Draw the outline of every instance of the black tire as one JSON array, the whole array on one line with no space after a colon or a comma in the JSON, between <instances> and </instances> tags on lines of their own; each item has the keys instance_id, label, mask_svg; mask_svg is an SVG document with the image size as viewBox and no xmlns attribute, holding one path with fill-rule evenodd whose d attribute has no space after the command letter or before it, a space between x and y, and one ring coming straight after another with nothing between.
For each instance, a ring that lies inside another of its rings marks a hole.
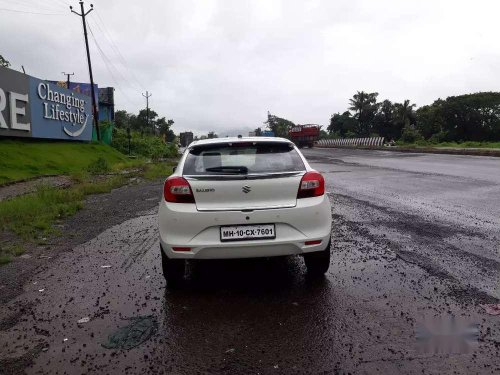
<instances>
[{"instance_id":1,"label":"black tire","mask_svg":"<svg viewBox=\"0 0 500 375\"><path fill-rule=\"evenodd\" d=\"M311 276L318 276L322 275L326 273L329 267L330 263L330 252L331 240L330 240L325 250L321 251L304 254L304 258L307 269L308 274Z\"/></svg>"},{"instance_id":2,"label":"black tire","mask_svg":"<svg viewBox=\"0 0 500 375\"><path fill-rule=\"evenodd\" d=\"M163 274L167 282L167 286L172 287L178 286L183 280L185 272L185 265L186 263L184 259L171 259L167 257L162 249L160 249L162 258L162 268Z\"/></svg>"}]
</instances>

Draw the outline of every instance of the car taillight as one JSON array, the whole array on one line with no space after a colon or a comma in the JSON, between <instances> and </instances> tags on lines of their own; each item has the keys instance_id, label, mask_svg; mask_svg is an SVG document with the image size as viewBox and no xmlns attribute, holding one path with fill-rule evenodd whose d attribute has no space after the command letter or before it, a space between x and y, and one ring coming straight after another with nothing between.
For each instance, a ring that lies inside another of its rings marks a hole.
<instances>
[{"instance_id":1,"label":"car taillight","mask_svg":"<svg viewBox=\"0 0 500 375\"><path fill-rule=\"evenodd\" d=\"M325 189L325 185L323 176L319 173L314 171L310 171L305 174L302 178L300 184L297 196L297 199L304 198L320 196L324 194Z\"/></svg>"},{"instance_id":2,"label":"car taillight","mask_svg":"<svg viewBox=\"0 0 500 375\"><path fill-rule=\"evenodd\" d=\"M195 199L190 186L187 180L182 177L176 176L167 178L164 184L164 197L165 201L169 202L178 203L195 203Z\"/></svg>"}]
</instances>

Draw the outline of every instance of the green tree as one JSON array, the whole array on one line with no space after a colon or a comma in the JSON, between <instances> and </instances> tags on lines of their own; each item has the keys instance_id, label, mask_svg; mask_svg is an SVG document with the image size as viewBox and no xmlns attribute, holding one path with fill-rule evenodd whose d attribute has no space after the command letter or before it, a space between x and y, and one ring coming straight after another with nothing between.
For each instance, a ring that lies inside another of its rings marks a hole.
<instances>
[{"instance_id":1,"label":"green tree","mask_svg":"<svg viewBox=\"0 0 500 375\"><path fill-rule=\"evenodd\" d=\"M403 133L404 129L410 128L414 129L416 121L415 104L411 104L409 100L406 100L402 103L393 103L393 123L388 133L387 138L391 140L396 140L400 139Z\"/></svg>"},{"instance_id":2,"label":"green tree","mask_svg":"<svg viewBox=\"0 0 500 375\"><path fill-rule=\"evenodd\" d=\"M266 122L264 122L274 134L277 137L282 137L287 138L289 135L289 130L296 125L289 120L273 115L268 111L268 118Z\"/></svg>"},{"instance_id":3,"label":"green tree","mask_svg":"<svg viewBox=\"0 0 500 375\"><path fill-rule=\"evenodd\" d=\"M441 142L446 140L447 136L444 131L443 118L441 114L441 109L445 101L439 99L432 105L428 105L418 108L416 112L416 128L425 139L431 139L437 142Z\"/></svg>"},{"instance_id":4,"label":"green tree","mask_svg":"<svg viewBox=\"0 0 500 375\"><path fill-rule=\"evenodd\" d=\"M480 93L447 98L445 104L441 110L444 121L444 129L450 136L450 140L459 141L500 141L500 93L485 92Z\"/></svg>"},{"instance_id":5,"label":"green tree","mask_svg":"<svg viewBox=\"0 0 500 375\"><path fill-rule=\"evenodd\" d=\"M8 68L11 65L9 61L5 59L1 54L0 57L0 66Z\"/></svg>"},{"instance_id":6,"label":"green tree","mask_svg":"<svg viewBox=\"0 0 500 375\"><path fill-rule=\"evenodd\" d=\"M148 113L147 109L143 109L139 111L139 113L132 125L133 128L144 133L150 133L148 134L156 133L157 130L156 123L158 115L153 109L149 109L149 122L148 119Z\"/></svg>"},{"instance_id":7,"label":"green tree","mask_svg":"<svg viewBox=\"0 0 500 375\"><path fill-rule=\"evenodd\" d=\"M397 120L404 124L404 127L409 127L415 123L416 118L414 109L416 106L416 104L410 104L410 100L406 100L402 103L395 103L394 107L395 107L396 116Z\"/></svg>"},{"instance_id":8,"label":"green tree","mask_svg":"<svg viewBox=\"0 0 500 375\"><path fill-rule=\"evenodd\" d=\"M437 100L430 106L424 110L418 111L417 126L422 129L426 130L426 135L433 131L431 138L435 136L442 141L500 141L500 92L480 92L478 93L449 97L444 100Z\"/></svg>"},{"instance_id":9,"label":"green tree","mask_svg":"<svg viewBox=\"0 0 500 375\"><path fill-rule=\"evenodd\" d=\"M349 111L345 111L345 112L341 114L339 113L333 114L330 119L330 123L327 129L330 134L342 138L347 137L348 134L355 134L358 125L358 121L353 117Z\"/></svg>"},{"instance_id":10,"label":"green tree","mask_svg":"<svg viewBox=\"0 0 500 375\"><path fill-rule=\"evenodd\" d=\"M171 119L167 120L165 119L167 118L164 117L157 119L155 123L155 127L158 131L161 136L165 135L165 140L168 142L173 142L176 138L175 134L171 128L171 127L174 123L175 122Z\"/></svg>"},{"instance_id":11,"label":"green tree","mask_svg":"<svg viewBox=\"0 0 500 375\"><path fill-rule=\"evenodd\" d=\"M353 111L358 124L357 128L355 132L357 136L364 137L369 136L373 123L374 118L378 108L377 98L379 93L367 93L363 91L358 91L349 101L350 105L349 110Z\"/></svg>"},{"instance_id":12,"label":"green tree","mask_svg":"<svg viewBox=\"0 0 500 375\"><path fill-rule=\"evenodd\" d=\"M397 131L395 121L395 110L394 106L392 102L388 100L384 100L379 106L378 110L374 118L374 122L373 131L380 136L385 138L389 140L395 139L399 137L400 131Z\"/></svg>"},{"instance_id":13,"label":"green tree","mask_svg":"<svg viewBox=\"0 0 500 375\"><path fill-rule=\"evenodd\" d=\"M119 110L115 112L115 126L119 128L126 128L130 127L130 120L131 114L124 110Z\"/></svg>"}]
</instances>

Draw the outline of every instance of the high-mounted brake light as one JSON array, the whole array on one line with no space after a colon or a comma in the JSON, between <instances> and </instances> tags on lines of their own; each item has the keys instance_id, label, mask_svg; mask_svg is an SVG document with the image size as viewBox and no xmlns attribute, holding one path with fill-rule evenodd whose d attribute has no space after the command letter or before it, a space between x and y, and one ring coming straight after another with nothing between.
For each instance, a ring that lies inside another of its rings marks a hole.
<instances>
[{"instance_id":1,"label":"high-mounted brake light","mask_svg":"<svg viewBox=\"0 0 500 375\"><path fill-rule=\"evenodd\" d=\"M319 172L313 171L305 173L301 180L297 196L297 199L304 198L320 196L324 194L325 189L325 185L323 176Z\"/></svg>"},{"instance_id":2,"label":"high-mounted brake light","mask_svg":"<svg viewBox=\"0 0 500 375\"><path fill-rule=\"evenodd\" d=\"M232 147L248 147L253 146L257 143L255 142L232 142L227 144Z\"/></svg>"},{"instance_id":3,"label":"high-mounted brake light","mask_svg":"<svg viewBox=\"0 0 500 375\"><path fill-rule=\"evenodd\" d=\"M195 199L190 186L188 182L185 178L177 176L167 178L164 184L164 197L165 201L169 202L178 203L195 203Z\"/></svg>"}]
</instances>

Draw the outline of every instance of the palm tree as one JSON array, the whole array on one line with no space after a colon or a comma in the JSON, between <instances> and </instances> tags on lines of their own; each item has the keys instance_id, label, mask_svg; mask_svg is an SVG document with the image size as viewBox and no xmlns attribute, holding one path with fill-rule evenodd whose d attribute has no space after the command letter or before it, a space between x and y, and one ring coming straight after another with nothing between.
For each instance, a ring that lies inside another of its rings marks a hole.
<instances>
[{"instance_id":1,"label":"palm tree","mask_svg":"<svg viewBox=\"0 0 500 375\"><path fill-rule=\"evenodd\" d=\"M410 100L404 100L403 104L399 103L395 103L395 107L398 120L399 120L403 123L405 127L409 127L412 119L414 118L415 114L414 108L416 107L416 104L410 104Z\"/></svg>"},{"instance_id":2,"label":"palm tree","mask_svg":"<svg viewBox=\"0 0 500 375\"><path fill-rule=\"evenodd\" d=\"M354 111L358 119L362 118L366 111L372 109L372 107L376 102L377 97L379 93L367 93L363 91L358 91L353 97L353 98L349 100L350 104L349 110Z\"/></svg>"},{"instance_id":3,"label":"palm tree","mask_svg":"<svg viewBox=\"0 0 500 375\"><path fill-rule=\"evenodd\" d=\"M354 117L359 121L359 127L358 136L369 135L369 127L370 123L375 115L378 107L377 100L378 93L367 93L363 91L358 91L353 97L353 98L349 100L350 104L349 110L354 111Z\"/></svg>"}]
</instances>

